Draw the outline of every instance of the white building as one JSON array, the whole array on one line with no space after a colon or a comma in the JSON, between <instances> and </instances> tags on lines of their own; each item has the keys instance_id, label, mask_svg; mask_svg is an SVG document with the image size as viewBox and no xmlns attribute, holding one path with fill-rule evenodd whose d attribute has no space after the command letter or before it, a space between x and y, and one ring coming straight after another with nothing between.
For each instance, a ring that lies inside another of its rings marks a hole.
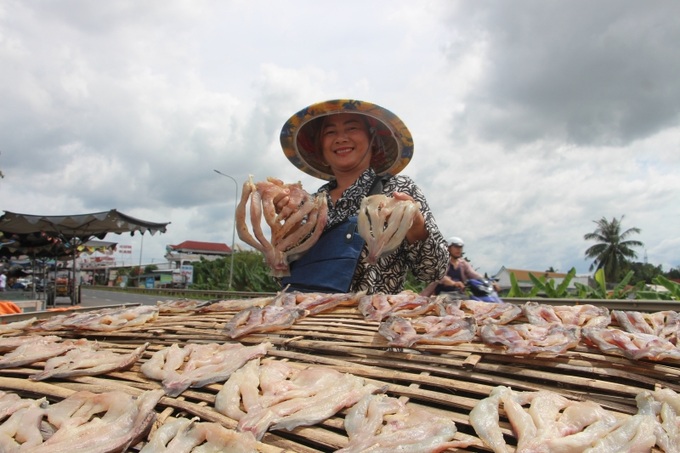
<instances>
[{"instance_id":1,"label":"white building","mask_svg":"<svg viewBox=\"0 0 680 453\"><path fill-rule=\"evenodd\" d=\"M510 274L514 274L516 280L519 286L523 291L527 291L535 286L529 275L530 274L539 279L544 278L545 281L554 280L556 286L562 283L568 274L566 273L528 270L507 268L504 266L495 274L494 278L498 280L498 284L502 290L509 290L511 286ZM567 291L576 291L575 283L580 283L584 285L589 285L590 276L579 276L577 275L572 278L567 287Z\"/></svg>"},{"instance_id":2,"label":"white building","mask_svg":"<svg viewBox=\"0 0 680 453\"><path fill-rule=\"evenodd\" d=\"M166 253L165 257L169 263L173 263L172 269L178 269L186 265L190 265L201 260L201 258L205 259L209 261L224 257L230 256L232 252L231 248L226 244L220 243L193 241L185 241L177 245L168 245L166 248Z\"/></svg>"}]
</instances>

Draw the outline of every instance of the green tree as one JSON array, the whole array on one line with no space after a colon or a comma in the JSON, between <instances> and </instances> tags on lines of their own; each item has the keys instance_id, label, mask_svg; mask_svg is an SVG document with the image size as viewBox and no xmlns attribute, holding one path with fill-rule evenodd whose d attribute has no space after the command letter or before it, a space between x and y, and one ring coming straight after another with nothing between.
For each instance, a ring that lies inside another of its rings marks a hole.
<instances>
[{"instance_id":1,"label":"green tree","mask_svg":"<svg viewBox=\"0 0 680 453\"><path fill-rule=\"evenodd\" d=\"M629 294L637 292L644 286L644 282L640 282L637 287L630 286L629 282L633 275L633 271L628 271L621 281L610 290L607 289L605 270L601 268L596 271L594 276L595 286L593 287L585 285L575 282L579 299L621 299L628 298Z\"/></svg>"},{"instance_id":2,"label":"green tree","mask_svg":"<svg viewBox=\"0 0 680 453\"><path fill-rule=\"evenodd\" d=\"M224 291L228 290L228 282L229 262L224 258L219 258L215 260L207 260L201 256L200 261L192 263L193 267L193 282L190 288L201 290L220 290Z\"/></svg>"},{"instance_id":3,"label":"green tree","mask_svg":"<svg viewBox=\"0 0 680 453\"><path fill-rule=\"evenodd\" d=\"M273 292L278 291L280 287L276 280L269 275L269 270L261 253L253 251L235 252L234 259L234 270L232 288L228 286L231 262L229 258L221 258L214 260L208 260L202 259L194 264L194 282L191 289L212 290L232 290L242 292Z\"/></svg>"},{"instance_id":4,"label":"green tree","mask_svg":"<svg viewBox=\"0 0 680 453\"><path fill-rule=\"evenodd\" d=\"M254 251L246 251L244 252L238 252L235 256L235 262L233 280L234 290L239 291L262 292L275 292L281 289L279 284L275 278L270 275L270 270L266 263L262 253Z\"/></svg>"},{"instance_id":5,"label":"green tree","mask_svg":"<svg viewBox=\"0 0 680 453\"><path fill-rule=\"evenodd\" d=\"M622 227L621 223L624 217L622 214L621 219L613 218L609 222L604 216L599 220L593 222L597 224L595 231L584 235L584 240L597 241L596 244L588 248L585 252L586 257L594 260L590 267L591 272L594 269L598 270L603 269L606 276L610 276L611 281L618 281L621 275L630 259L637 258L637 253L632 249L635 247L641 247L645 244L639 241L627 239L634 234L639 234L641 230L635 227L622 231Z\"/></svg>"},{"instance_id":6,"label":"green tree","mask_svg":"<svg viewBox=\"0 0 680 453\"><path fill-rule=\"evenodd\" d=\"M674 280L680 279L680 268L672 268L668 271L670 272L665 273L664 276L669 279L676 279Z\"/></svg>"},{"instance_id":7,"label":"green tree","mask_svg":"<svg viewBox=\"0 0 680 453\"><path fill-rule=\"evenodd\" d=\"M680 284L668 279L661 274L653 279L652 283L658 287L665 287L666 291L661 291L646 289L639 290L637 294L639 299L660 300L680 300Z\"/></svg>"},{"instance_id":8,"label":"green tree","mask_svg":"<svg viewBox=\"0 0 680 453\"><path fill-rule=\"evenodd\" d=\"M626 267L626 269L634 271L634 275L630 282L630 284L634 285L641 281L642 281L650 285L656 276L663 275L662 267L661 265L655 266L649 263L631 262Z\"/></svg>"}]
</instances>

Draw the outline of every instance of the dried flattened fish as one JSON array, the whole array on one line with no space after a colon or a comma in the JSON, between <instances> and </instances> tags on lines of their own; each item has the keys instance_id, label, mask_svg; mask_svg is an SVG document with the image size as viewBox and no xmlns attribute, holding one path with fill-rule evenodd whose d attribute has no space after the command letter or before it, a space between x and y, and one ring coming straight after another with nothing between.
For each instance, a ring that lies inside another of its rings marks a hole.
<instances>
[{"instance_id":1,"label":"dried flattened fish","mask_svg":"<svg viewBox=\"0 0 680 453\"><path fill-rule=\"evenodd\" d=\"M299 319L305 316L305 310L294 307L274 305L268 305L264 307L252 307L241 311L233 316L231 320L225 325L223 332L231 338L236 339L252 333L260 333L285 329L290 327Z\"/></svg>"},{"instance_id":2,"label":"dried flattened fish","mask_svg":"<svg viewBox=\"0 0 680 453\"><path fill-rule=\"evenodd\" d=\"M45 397L37 400L23 400L24 404L13 412L0 426L0 451L4 452L33 451L33 448L43 443L43 436L41 430L41 423L46 412L44 407L48 404Z\"/></svg>"},{"instance_id":3,"label":"dried flattened fish","mask_svg":"<svg viewBox=\"0 0 680 453\"><path fill-rule=\"evenodd\" d=\"M51 335L44 336L28 335L23 336L19 336L5 337L0 338L0 352L6 352L11 351L24 344L28 344L36 342L55 342L61 340L61 338L57 336Z\"/></svg>"},{"instance_id":4,"label":"dried flattened fish","mask_svg":"<svg viewBox=\"0 0 680 453\"><path fill-rule=\"evenodd\" d=\"M26 329L38 320L35 316L26 320L0 324L0 335L12 334L24 331Z\"/></svg>"},{"instance_id":5,"label":"dried flattened fish","mask_svg":"<svg viewBox=\"0 0 680 453\"><path fill-rule=\"evenodd\" d=\"M72 349L79 347L84 346L88 343L87 339L70 340L58 341L51 337L36 337L35 341L24 343L5 355L0 360L0 369L25 366L40 361L63 354Z\"/></svg>"},{"instance_id":6,"label":"dried flattened fish","mask_svg":"<svg viewBox=\"0 0 680 453\"><path fill-rule=\"evenodd\" d=\"M56 430L53 435L38 446L32 448L31 453L71 453L75 451L96 451L103 452L126 451L128 447L145 438L156 417L155 406L163 395L163 390L149 390L136 397L121 391L114 391L98 394L87 391L80 391L57 403L49 406L46 410L46 415L49 422Z\"/></svg>"},{"instance_id":7,"label":"dried flattened fish","mask_svg":"<svg viewBox=\"0 0 680 453\"><path fill-rule=\"evenodd\" d=\"M189 387L199 388L211 383L224 381L236 370L253 358L266 355L268 349L272 346L271 343L267 342L252 346L245 346L239 343L209 344L189 344L180 349L176 344L158 351L145 363L140 368L143 374L152 379L161 381L165 393L170 396L176 397Z\"/></svg>"},{"instance_id":8,"label":"dried flattened fish","mask_svg":"<svg viewBox=\"0 0 680 453\"><path fill-rule=\"evenodd\" d=\"M373 321L381 321L389 316L396 315L407 317L418 315L437 310L436 298L431 298L426 296L422 296L410 290L405 290L397 294L385 294L363 295L359 298L358 307L359 310L366 320Z\"/></svg>"},{"instance_id":9,"label":"dried flattened fish","mask_svg":"<svg viewBox=\"0 0 680 453\"><path fill-rule=\"evenodd\" d=\"M437 452L451 449L464 448L470 445L470 440L454 440L457 428L453 420L438 415L424 408L409 404L383 394L365 396L349 410L344 422L345 428L349 438L348 444L336 453L358 453L362 452L383 453L391 453L397 451L422 452Z\"/></svg>"},{"instance_id":10,"label":"dried flattened fish","mask_svg":"<svg viewBox=\"0 0 680 453\"><path fill-rule=\"evenodd\" d=\"M224 385L216 397L215 402L215 409L239 420L237 431L253 433L258 440L270 429L281 429L292 430L299 426L310 426L325 420L344 408L352 406L365 395L380 390L375 385L365 382L363 378L322 366L311 366L303 368L274 360L261 364L257 361L252 361L234 373Z\"/></svg>"},{"instance_id":11,"label":"dried flattened fish","mask_svg":"<svg viewBox=\"0 0 680 453\"><path fill-rule=\"evenodd\" d=\"M510 448L505 441L499 422L501 406L511 424L517 443L515 451L519 452L540 451L551 452L574 451L599 452L620 451L650 451L656 442L656 433L660 426L638 397L639 413L633 416L619 414L606 410L593 401L573 401L551 391L517 392L505 386L498 386L491 391L489 397L478 402L470 413L469 419L479 437L495 452L509 452Z\"/></svg>"},{"instance_id":12,"label":"dried flattened fish","mask_svg":"<svg viewBox=\"0 0 680 453\"><path fill-rule=\"evenodd\" d=\"M186 451L221 452L230 452L257 453L257 441L251 433L241 433L224 427L218 423L210 422L200 422L183 418L173 418L168 420L157 430L151 436L148 443L141 449L139 453L157 453Z\"/></svg>"},{"instance_id":13,"label":"dried flattened fish","mask_svg":"<svg viewBox=\"0 0 680 453\"><path fill-rule=\"evenodd\" d=\"M60 315L45 319L31 326L31 330L48 331L67 329L102 331L106 331L110 332L125 328L140 326L157 318L159 311L158 307L141 305L134 307L109 308L85 312L79 312L66 315Z\"/></svg>"},{"instance_id":14,"label":"dried flattened fish","mask_svg":"<svg viewBox=\"0 0 680 453\"><path fill-rule=\"evenodd\" d=\"M409 319L398 316L391 316L380 323L379 333L388 340L389 346L398 347L409 347L415 344L430 344L451 345L469 342L475 338L477 329L476 320L472 317L460 317L448 315L444 316L428 316Z\"/></svg>"},{"instance_id":15,"label":"dried flattened fish","mask_svg":"<svg viewBox=\"0 0 680 453\"><path fill-rule=\"evenodd\" d=\"M122 371L131 368L139 359L150 343L145 343L129 353L123 354L108 350L103 350L89 346L85 348L72 349L62 356L54 357L48 359L42 372L29 376L30 380L37 381L49 378L60 378L78 376L91 376L103 374L113 371Z\"/></svg>"},{"instance_id":16,"label":"dried flattened fish","mask_svg":"<svg viewBox=\"0 0 680 453\"><path fill-rule=\"evenodd\" d=\"M542 326L526 323L507 325L489 323L480 327L479 334L483 342L490 345L499 344L505 346L507 354L526 355L534 353L542 353L546 355L557 356L579 345L581 337L581 329L576 326L565 326L561 324L553 324Z\"/></svg>"},{"instance_id":17,"label":"dried flattened fish","mask_svg":"<svg viewBox=\"0 0 680 453\"><path fill-rule=\"evenodd\" d=\"M638 332L625 332L621 330L612 328L584 328L582 334L585 341L588 345L597 348L604 353L612 353L620 355L632 360L636 360L645 359L653 361L663 361L669 359L676 360L680 360L680 347L674 344L670 341L657 335Z\"/></svg>"}]
</instances>

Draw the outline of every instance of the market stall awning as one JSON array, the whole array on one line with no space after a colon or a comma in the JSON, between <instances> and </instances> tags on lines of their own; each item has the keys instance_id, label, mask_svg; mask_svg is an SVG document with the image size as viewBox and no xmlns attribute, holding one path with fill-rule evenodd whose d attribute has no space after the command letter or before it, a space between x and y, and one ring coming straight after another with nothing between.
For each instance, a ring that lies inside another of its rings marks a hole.
<instances>
[{"instance_id":1,"label":"market stall awning","mask_svg":"<svg viewBox=\"0 0 680 453\"><path fill-rule=\"evenodd\" d=\"M108 233L120 234L129 232L133 234L137 232L154 234L158 232L164 233L169 222L165 223L157 223L141 220L124 214L114 209L108 211L79 215L45 216L6 212L0 219L0 231L6 235L11 234L18 234L45 233L57 235L67 238L74 238L95 237L102 240Z\"/></svg>"},{"instance_id":2,"label":"market stall awning","mask_svg":"<svg viewBox=\"0 0 680 453\"><path fill-rule=\"evenodd\" d=\"M154 234L158 232L165 233L168 223L158 223L141 220L124 214L113 209L108 211L76 215L46 216L16 213L6 211L0 219L0 255L10 255L24 254L36 256L53 256L63 254L72 254L75 247L81 246L93 238L102 239L109 233L119 234L128 233L133 235L137 232Z\"/></svg>"},{"instance_id":3,"label":"market stall awning","mask_svg":"<svg viewBox=\"0 0 680 453\"><path fill-rule=\"evenodd\" d=\"M77 247L78 251L82 253L91 254L95 252L107 253L111 253L116 250L118 242L103 241L95 240L90 240Z\"/></svg>"}]
</instances>

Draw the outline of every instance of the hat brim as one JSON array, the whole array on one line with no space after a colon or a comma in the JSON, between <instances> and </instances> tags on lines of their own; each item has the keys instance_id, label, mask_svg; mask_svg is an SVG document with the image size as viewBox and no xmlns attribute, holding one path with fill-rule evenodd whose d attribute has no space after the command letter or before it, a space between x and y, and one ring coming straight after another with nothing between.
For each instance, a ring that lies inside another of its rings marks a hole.
<instances>
[{"instance_id":1,"label":"hat brim","mask_svg":"<svg viewBox=\"0 0 680 453\"><path fill-rule=\"evenodd\" d=\"M384 108L368 102L348 99L338 99L313 104L301 110L288 119L281 130L280 141L284 153L291 163L304 172L320 179L329 180L333 178L330 168L322 161L321 151L317 147L316 133L323 117L340 113L356 113L369 117L369 124L376 127L378 147L373 153L370 166L380 175L388 174L395 175L404 169L412 158L414 146L411 134L405 125L395 114Z\"/></svg>"}]
</instances>

